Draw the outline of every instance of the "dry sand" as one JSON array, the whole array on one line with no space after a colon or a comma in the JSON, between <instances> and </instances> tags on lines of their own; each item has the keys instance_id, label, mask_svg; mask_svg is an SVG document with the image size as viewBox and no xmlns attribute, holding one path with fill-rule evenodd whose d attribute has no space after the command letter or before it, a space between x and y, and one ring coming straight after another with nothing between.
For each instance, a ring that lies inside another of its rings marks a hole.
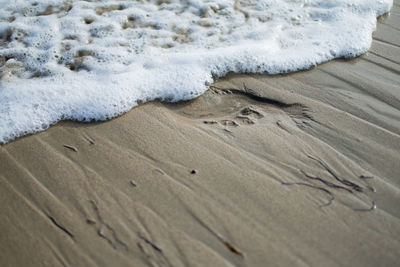
<instances>
[{"instance_id":1,"label":"dry sand","mask_svg":"<svg viewBox=\"0 0 400 267\"><path fill-rule=\"evenodd\" d=\"M87 124L63 122L44 132L17 140L0 148L0 266L257 266L398 266L400 261L400 7L397 0L389 17L381 18L370 53L350 61L339 60L322 65L309 71L284 76L248 75L231 75L215 83L207 93L193 101L175 104L151 103L145 104L118 118L104 123Z\"/></svg>"}]
</instances>

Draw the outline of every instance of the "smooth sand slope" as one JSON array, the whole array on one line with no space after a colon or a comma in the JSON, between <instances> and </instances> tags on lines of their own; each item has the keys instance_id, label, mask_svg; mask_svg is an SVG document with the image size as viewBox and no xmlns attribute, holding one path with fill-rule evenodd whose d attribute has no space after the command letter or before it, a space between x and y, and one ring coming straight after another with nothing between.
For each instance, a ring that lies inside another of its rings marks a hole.
<instances>
[{"instance_id":1,"label":"smooth sand slope","mask_svg":"<svg viewBox=\"0 0 400 267\"><path fill-rule=\"evenodd\" d=\"M369 53L355 60L330 62L309 71L283 76L251 75L231 75L215 83L207 93L193 101L175 104L151 103L145 104L118 118L104 123L87 124L63 122L44 132L17 140L0 148L0 266L250 266L397 266L400 260L400 6L397 0L389 17L382 18Z\"/></svg>"}]
</instances>

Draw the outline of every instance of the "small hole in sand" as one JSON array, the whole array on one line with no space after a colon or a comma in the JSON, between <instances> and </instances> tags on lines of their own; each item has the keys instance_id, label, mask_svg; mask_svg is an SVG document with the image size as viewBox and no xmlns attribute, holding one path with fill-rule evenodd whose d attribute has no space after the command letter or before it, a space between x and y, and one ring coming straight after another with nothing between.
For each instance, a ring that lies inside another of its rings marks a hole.
<instances>
[{"instance_id":1,"label":"small hole in sand","mask_svg":"<svg viewBox=\"0 0 400 267\"><path fill-rule=\"evenodd\" d=\"M94 19L90 17L86 18L84 20L86 24L89 24L93 23Z\"/></svg>"}]
</instances>

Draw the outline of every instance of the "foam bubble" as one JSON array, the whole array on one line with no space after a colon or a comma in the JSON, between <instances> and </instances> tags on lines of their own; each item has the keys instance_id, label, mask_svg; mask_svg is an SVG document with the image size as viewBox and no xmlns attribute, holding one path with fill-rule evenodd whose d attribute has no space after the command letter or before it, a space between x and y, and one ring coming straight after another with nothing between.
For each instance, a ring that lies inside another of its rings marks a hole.
<instances>
[{"instance_id":1,"label":"foam bubble","mask_svg":"<svg viewBox=\"0 0 400 267\"><path fill-rule=\"evenodd\" d=\"M86 121L110 119L127 111L142 101L158 99L169 101L187 100L201 95L214 78L222 76L229 72L280 73L306 69L334 58L357 56L367 51L371 43L371 35L376 25L376 17L388 12L393 0L205 0L91 1L53 0L30 1L24 0L8 1L0 0L0 142L7 142L19 136L43 130L63 119Z\"/></svg>"}]
</instances>

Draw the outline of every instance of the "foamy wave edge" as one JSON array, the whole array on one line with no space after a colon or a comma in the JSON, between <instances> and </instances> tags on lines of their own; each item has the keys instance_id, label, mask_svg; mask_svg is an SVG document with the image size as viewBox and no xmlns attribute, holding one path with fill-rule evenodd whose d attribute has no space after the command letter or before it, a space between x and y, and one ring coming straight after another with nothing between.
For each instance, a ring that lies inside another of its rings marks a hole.
<instances>
[{"instance_id":1,"label":"foamy wave edge","mask_svg":"<svg viewBox=\"0 0 400 267\"><path fill-rule=\"evenodd\" d=\"M375 29L377 17L389 11L393 1L380 1L375 10L362 13L371 17L358 18L360 21L344 21L340 24L328 25L322 29L329 44L321 49L322 39L319 44L312 40L311 44L306 41L304 45L288 47L283 50L272 45L266 46L261 42L253 40L211 50L199 49L194 53L181 52L167 53L157 52L144 55L125 68L116 67L116 71L108 72L100 69L95 72L85 71L66 73L59 75L27 79L0 79L0 143L6 143L19 137L44 130L62 120L73 120L85 122L108 120L124 113L141 103L157 99L173 102L192 99L204 93L215 78L224 76L229 72L244 73L265 73L272 74L287 73L307 69L335 58L349 58L359 56L368 50L372 41L372 33ZM354 27L348 31L344 31L348 27Z\"/></svg>"}]
</instances>

